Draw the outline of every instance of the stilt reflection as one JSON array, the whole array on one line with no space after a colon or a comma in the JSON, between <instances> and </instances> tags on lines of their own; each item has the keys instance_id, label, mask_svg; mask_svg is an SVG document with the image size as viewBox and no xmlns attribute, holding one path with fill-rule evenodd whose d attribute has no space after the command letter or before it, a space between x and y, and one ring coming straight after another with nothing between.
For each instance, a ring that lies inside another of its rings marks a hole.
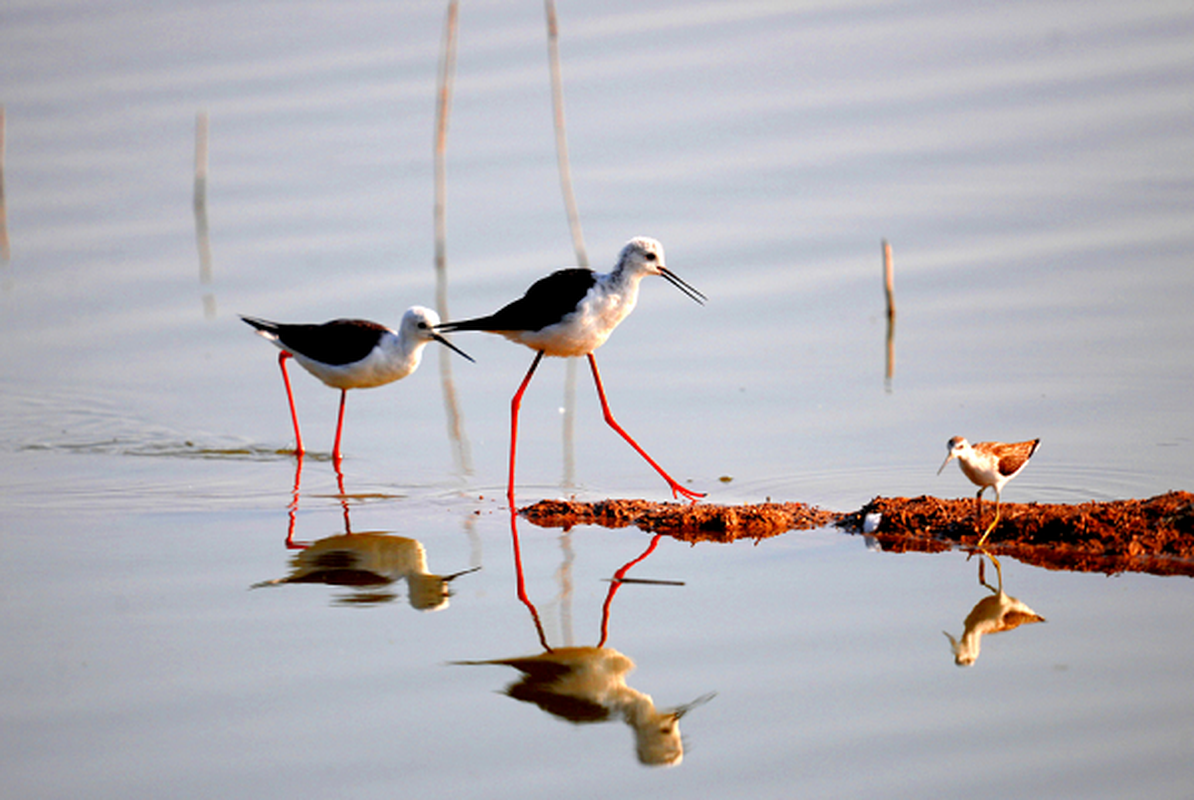
<instances>
[{"instance_id":1,"label":"stilt reflection","mask_svg":"<svg viewBox=\"0 0 1194 800\"><path fill-rule=\"evenodd\" d=\"M551 648L547 641L538 611L526 593L515 512L510 514L518 597L529 610L544 652L536 655L497 659L454 662L466 665L503 665L519 670L521 677L505 689L507 696L533 703L547 713L576 724L621 720L634 731L636 755L641 764L652 766L673 766L682 762L684 747L678 722L687 712L711 699L713 692L684 705L663 709L657 708L651 696L628 686L625 678L635 667L633 659L606 645L613 598L624 584L626 573L655 550L662 536L656 535L642 554L621 567L614 575L602 609L601 636L597 646Z\"/></svg>"},{"instance_id":2,"label":"stilt reflection","mask_svg":"<svg viewBox=\"0 0 1194 800\"><path fill-rule=\"evenodd\" d=\"M337 464L336 473L346 532L311 542L295 541L295 531L303 459L300 455L297 459L293 497L287 513L289 518L286 547L299 551L291 558L291 573L284 577L255 584L252 588L297 583L316 583L354 588L354 593L337 600L345 604L373 604L393 601L398 596L388 588L401 579L406 581L410 606L420 611L438 610L448 607L451 582L462 575L479 570L479 566L448 575L438 575L428 571L426 552L423 544L415 539L378 531L352 533L349 514L349 496L344 491L343 476Z\"/></svg>"},{"instance_id":3,"label":"stilt reflection","mask_svg":"<svg viewBox=\"0 0 1194 800\"><path fill-rule=\"evenodd\" d=\"M993 596L984 597L973 608L964 620L964 632L959 640L944 631L950 642L956 666L971 666L980 654L981 640L984 635L1008 631L1025 624L1044 622L1045 619L1019 600L1004 593L1003 589L1001 565L997 558L984 550L979 550L978 582L991 591ZM997 572L997 587L993 587L985 581L985 557L990 559Z\"/></svg>"}]
</instances>

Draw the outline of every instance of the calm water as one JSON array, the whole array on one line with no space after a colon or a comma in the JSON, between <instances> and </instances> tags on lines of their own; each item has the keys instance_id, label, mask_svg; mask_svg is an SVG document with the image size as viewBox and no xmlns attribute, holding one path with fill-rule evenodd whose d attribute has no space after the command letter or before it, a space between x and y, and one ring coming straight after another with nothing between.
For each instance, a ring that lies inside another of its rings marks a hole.
<instances>
[{"instance_id":1,"label":"calm water","mask_svg":"<svg viewBox=\"0 0 1194 800\"><path fill-rule=\"evenodd\" d=\"M959 638L970 609L991 594L964 555L885 555L833 530L793 534L756 544L690 546L665 539L629 575L684 585L625 584L607 605L606 666L629 657L638 669L588 686L586 697L538 693L555 714L503 694L520 674L509 666L458 663L528 657L544 652L530 607L518 601L509 519L502 500L510 398L532 353L483 334L456 338L478 364L452 361L464 444L453 445L447 423L436 354L401 384L349 396L342 484L326 457L334 430L337 395L300 372L293 376L310 456L298 476L273 348L251 335L239 312L296 322L358 316L396 323L404 309L434 302L431 153L443 3L298 5L9 3L0 14L0 99L6 111L4 194L11 256L0 268L0 793L13 797L324 796L678 796L747 790L754 796L1189 797L1194 785L1193 593L1187 579L1053 573L1004 560L1004 590L1048 619L984 639L978 662L958 669L943 631ZM875 495L969 496L971 487L956 469L934 476L951 437L1044 439L1032 465L1005 492L1009 501L1068 502L1146 496L1194 486L1194 13L1184 4L562 3L559 9L573 175L591 261L607 266L624 240L654 235L667 246L669 266L712 299L704 308L658 280L644 283L638 309L598 354L620 420L663 465L717 502L805 501L852 511ZM557 182L542 6L465 3L448 153L450 304L454 315L478 315L518 296L534 277L575 261ZM563 455L564 365L542 367L523 402L519 502L573 495L665 499L667 487L603 423L586 372L579 372L572 464ZM596 647L611 576L652 544L644 532L584 527L565 532L518 525L527 595L551 647ZM395 581L384 586L256 585L285 577L301 542L343 553L344 533L368 534ZM684 762L669 769L648 768L636 757L635 721L704 699L682 719ZM211 121L207 193L211 267L202 269L192 201L197 113ZM880 240L892 242L896 268L895 376L886 382ZM600 685L610 719L568 722L563 706L593 714ZM454 597L435 611L435 577L483 567L450 581Z\"/></svg>"}]
</instances>

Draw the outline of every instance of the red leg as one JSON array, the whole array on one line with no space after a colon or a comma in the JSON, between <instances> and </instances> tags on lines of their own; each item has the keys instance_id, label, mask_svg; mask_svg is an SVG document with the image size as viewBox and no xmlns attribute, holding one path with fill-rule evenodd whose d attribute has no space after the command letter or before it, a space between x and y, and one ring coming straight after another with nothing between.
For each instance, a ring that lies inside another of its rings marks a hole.
<instances>
[{"instance_id":1,"label":"red leg","mask_svg":"<svg viewBox=\"0 0 1194 800\"><path fill-rule=\"evenodd\" d=\"M515 460L519 412L522 397L532 377L544 354L543 350L539 351L535 357L519 388L512 399L511 408L511 438L509 464L508 489L507 495L509 506L512 512L515 510L515 498L514 494L515 476Z\"/></svg>"},{"instance_id":2,"label":"red leg","mask_svg":"<svg viewBox=\"0 0 1194 800\"><path fill-rule=\"evenodd\" d=\"M610 611L614 596L622 585L622 580L631 568L642 561L653 552L662 537L662 534L655 534L646 550L639 556L624 565L615 572L602 609L601 634L600 640L596 646L599 648L604 647L608 634Z\"/></svg>"},{"instance_id":3,"label":"red leg","mask_svg":"<svg viewBox=\"0 0 1194 800\"><path fill-rule=\"evenodd\" d=\"M518 598L529 610L536 628L540 643L546 652L553 651L548 642L537 609L526 593L525 580L521 558L520 544L517 526L517 513L511 502L510 516L514 565L516 570L516 589Z\"/></svg>"},{"instance_id":4,"label":"red leg","mask_svg":"<svg viewBox=\"0 0 1194 800\"><path fill-rule=\"evenodd\" d=\"M295 451L296 455L300 456L304 454L304 448L302 443L301 434L290 382L286 365L286 360L293 356L288 352L282 351L279 356L279 363L283 377L285 386L296 439Z\"/></svg>"},{"instance_id":5,"label":"red leg","mask_svg":"<svg viewBox=\"0 0 1194 800\"><path fill-rule=\"evenodd\" d=\"M351 527L349 509L349 500L344 487L344 480L339 460L333 459L333 465L336 476L339 493L339 497L342 507L346 534L352 534Z\"/></svg>"},{"instance_id":6,"label":"red leg","mask_svg":"<svg viewBox=\"0 0 1194 800\"><path fill-rule=\"evenodd\" d=\"M338 467L342 459L341 450L341 436L345 410L346 398L347 390L342 389L340 401L338 421L332 456L334 465Z\"/></svg>"},{"instance_id":7,"label":"red leg","mask_svg":"<svg viewBox=\"0 0 1194 800\"><path fill-rule=\"evenodd\" d=\"M296 458L296 469L291 502L288 508L288 531L285 544L288 549L304 549L309 546L310 542L295 542L294 537L297 513L299 502L303 454L299 452Z\"/></svg>"},{"instance_id":8,"label":"red leg","mask_svg":"<svg viewBox=\"0 0 1194 800\"><path fill-rule=\"evenodd\" d=\"M589 352L588 358L602 407L605 421L627 441L667 482L675 499L681 494L693 503L706 495L703 493L695 492L682 486L660 467L634 440L616 421L612 415L608 404L594 356Z\"/></svg>"}]
</instances>

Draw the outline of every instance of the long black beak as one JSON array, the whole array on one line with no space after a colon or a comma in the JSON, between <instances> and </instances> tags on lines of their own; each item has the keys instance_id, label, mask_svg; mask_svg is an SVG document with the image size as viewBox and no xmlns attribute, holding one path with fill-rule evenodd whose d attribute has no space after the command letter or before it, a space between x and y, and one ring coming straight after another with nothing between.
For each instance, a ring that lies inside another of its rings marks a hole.
<instances>
[{"instance_id":1,"label":"long black beak","mask_svg":"<svg viewBox=\"0 0 1194 800\"><path fill-rule=\"evenodd\" d=\"M430 337L471 362L476 363L474 359L442 336L436 333L432 333Z\"/></svg>"},{"instance_id":2,"label":"long black beak","mask_svg":"<svg viewBox=\"0 0 1194 800\"><path fill-rule=\"evenodd\" d=\"M482 566L477 566L472 568L466 569L443 577L442 580L446 583L450 582L461 576L480 570Z\"/></svg>"},{"instance_id":3,"label":"long black beak","mask_svg":"<svg viewBox=\"0 0 1194 800\"><path fill-rule=\"evenodd\" d=\"M685 282L674 273L664 267L660 267L660 275L673 285L679 289L692 299L699 304L703 304L708 300L703 294Z\"/></svg>"}]
</instances>

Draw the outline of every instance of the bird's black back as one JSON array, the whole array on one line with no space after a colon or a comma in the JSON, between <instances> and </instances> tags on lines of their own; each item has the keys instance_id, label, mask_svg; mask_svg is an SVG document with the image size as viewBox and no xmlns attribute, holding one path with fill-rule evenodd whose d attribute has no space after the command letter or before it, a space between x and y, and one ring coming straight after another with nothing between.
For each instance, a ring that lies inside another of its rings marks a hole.
<instances>
[{"instance_id":1,"label":"bird's black back","mask_svg":"<svg viewBox=\"0 0 1194 800\"><path fill-rule=\"evenodd\" d=\"M489 316L442 324L436 329L445 332L469 330L478 330L491 332L514 331L537 331L556 323L574 310L596 283L597 277L593 271L585 268L568 268L556 271L532 284L522 297L508 304Z\"/></svg>"},{"instance_id":2,"label":"bird's black back","mask_svg":"<svg viewBox=\"0 0 1194 800\"><path fill-rule=\"evenodd\" d=\"M340 319L321 324L283 324L247 317L241 317L245 322L257 329L275 334L286 350L325 364L336 366L353 363L367 357L389 329L378 323L364 320Z\"/></svg>"}]
</instances>

